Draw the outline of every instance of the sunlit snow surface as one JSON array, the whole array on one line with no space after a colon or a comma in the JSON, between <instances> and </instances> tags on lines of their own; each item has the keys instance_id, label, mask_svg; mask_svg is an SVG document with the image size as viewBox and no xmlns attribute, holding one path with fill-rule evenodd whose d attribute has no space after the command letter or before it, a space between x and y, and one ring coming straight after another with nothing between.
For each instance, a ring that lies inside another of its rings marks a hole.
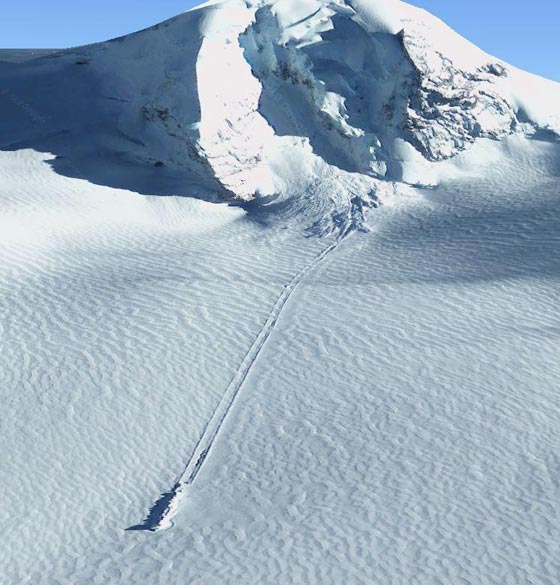
<instances>
[{"instance_id":1,"label":"sunlit snow surface","mask_svg":"<svg viewBox=\"0 0 560 585\"><path fill-rule=\"evenodd\" d=\"M12 227L2 231L2 467L3 583L237 583L351 583L518 582L555 583L559 573L557 506L559 495L559 282L560 154L553 144L521 142L511 143L507 159L497 157L496 147L479 147L488 164L468 179L451 179L435 190L418 192L370 215L373 231L349 236L295 293L262 352L207 463L169 531L154 535L123 530L142 518L155 496L170 488L212 410L284 284L325 243L299 237L297 231L258 226L238 210L189 200L146 198L57 177L35 152L2 153L2 221Z\"/></svg>"},{"instance_id":2,"label":"sunlit snow surface","mask_svg":"<svg viewBox=\"0 0 560 585\"><path fill-rule=\"evenodd\" d=\"M387 127L352 110L370 71L360 59L371 49L369 35L394 33L398 24L379 2L230 2L213 4L137 36L20 65L0 63L0 481L0 585L353 585L558 584L560 577L560 318L560 152L556 87L511 69L506 77L480 70L491 59L418 11L402 7L408 46L427 73L419 92L451 91L449 101L438 103L432 125L415 140L426 156ZM149 524L149 510L178 483L194 452L203 463L171 515ZM480 91L485 110L472 114L498 141L471 135L453 91ZM309 62L290 53L292 82L268 67L281 52L277 32L310 53L313 75L304 79ZM397 41L382 37L387 59L376 74L407 74L407 66L393 56ZM431 26L458 70L424 45ZM360 66L338 78L333 54ZM258 201L242 206L219 202L256 197ZM275 4L275 13L254 14L261 4ZM185 27L207 35L186 42ZM325 30L332 47L316 52ZM372 101L385 99L392 77ZM370 152L377 130L384 144Z\"/></svg>"}]
</instances>

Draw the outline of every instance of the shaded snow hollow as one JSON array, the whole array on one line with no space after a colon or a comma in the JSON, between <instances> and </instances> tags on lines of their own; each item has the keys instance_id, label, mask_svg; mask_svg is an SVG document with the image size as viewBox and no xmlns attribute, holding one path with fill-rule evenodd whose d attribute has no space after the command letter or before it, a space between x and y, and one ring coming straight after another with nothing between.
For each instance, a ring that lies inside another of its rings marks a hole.
<instances>
[{"instance_id":1,"label":"shaded snow hollow","mask_svg":"<svg viewBox=\"0 0 560 585\"><path fill-rule=\"evenodd\" d=\"M0 129L0 145L13 148L30 147L59 156L52 164L62 174L84 178L96 183L152 194L183 194L230 201L285 201L303 193L294 206L303 208L328 231L341 215L353 222L361 220L362 210L382 199L391 182L428 185L438 183L438 163L468 149L477 138L501 138L516 133L556 140L560 129L559 86L516 70L480 51L429 14L396 0L229 0L209 3L144 31L101 44L61 52L21 64L0 63L4 92L12 96L10 121Z\"/></svg>"}]
</instances>

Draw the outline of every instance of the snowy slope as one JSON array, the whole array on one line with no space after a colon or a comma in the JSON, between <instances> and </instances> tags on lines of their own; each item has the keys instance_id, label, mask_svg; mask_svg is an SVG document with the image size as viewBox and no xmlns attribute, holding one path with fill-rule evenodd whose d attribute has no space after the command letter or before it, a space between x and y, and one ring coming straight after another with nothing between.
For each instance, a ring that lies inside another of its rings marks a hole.
<instances>
[{"instance_id":1,"label":"snowy slope","mask_svg":"<svg viewBox=\"0 0 560 585\"><path fill-rule=\"evenodd\" d=\"M60 51L55 49L0 49L0 61L19 63L56 53Z\"/></svg>"},{"instance_id":2,"label":"snowy slope","mask_svg":"<svg viewBox=\"0 0 560 585\"><path fill-rule=\"evenodd\" d=\"M483 53L427 13L400 2L292 0L258 1L229 0L207 4L148 30L99 45L71 50L21 64L1 63L6 119L0 130L0 143L9 148L31 147L60 157L51 164L61 173L101 184L151 194L186 194L216 200L290 199L314 185L318 218L323 216L333 200L338 211L347 212L357 191L366 203L376 198L380 180L401 180L415 185L438 182L434 164L470 147L478 137L501 138L513 134L557 138L560 128L558 85L520 72ZM30 111L35 113L34 124L28 124Z\"/></svg>"},{"instance_id":3,"label":"snowy slope","mask_svg":"<svg viewBox=\"0 0 560 585\"><path fill-rule=\"evenodd\" d=\"M1 585L103 584L286 585L453 583L557 585L560 574L557 521L560 357L557 317L560 246L560 86L524 73L483 53L426 12L395 0L229 0L209 3L145 31L106 43L39 56L0 52L0 384Z\"/></svg>"}]
</instances>

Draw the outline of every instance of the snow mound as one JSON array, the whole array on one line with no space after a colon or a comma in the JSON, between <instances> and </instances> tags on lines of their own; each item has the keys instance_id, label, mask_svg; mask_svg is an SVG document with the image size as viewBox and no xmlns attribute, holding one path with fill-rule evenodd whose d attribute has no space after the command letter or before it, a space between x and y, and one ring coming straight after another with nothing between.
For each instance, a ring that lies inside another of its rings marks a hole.
<instances>
[{"instance_id":1,"label":"snow mound","mask_svg":"<svg viewBox=\"0 0 560 585\"><path fill-rule=\"evenodd\" d=\"M230 0L208 3L145 31L101 44L60 52L19 64L0 62L0 73L7 116L0 131L0 144L5 148L29 147L58 155L51 165L63 174L84 178L96 183L151 194L184 194L212 200L278 202L300 198L295 204L319 221L330 215L353 222L357 196L365 206L378 203L390 182L431 185L438 182L438 164L471 147L478 138L502 139L513 134L557 141L560 130L560 85L527 75L485 54L428 13L396 0Z\"/></svg>"}]
</instances>

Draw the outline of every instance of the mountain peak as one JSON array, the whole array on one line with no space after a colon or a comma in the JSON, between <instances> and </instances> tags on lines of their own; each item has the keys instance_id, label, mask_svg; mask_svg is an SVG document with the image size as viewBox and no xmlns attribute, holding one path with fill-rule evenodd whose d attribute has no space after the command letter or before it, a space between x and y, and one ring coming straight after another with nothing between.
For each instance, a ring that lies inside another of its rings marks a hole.
<instances>
[{"instance_id":1,"label":"mountain peak","mask_svg":"<svg viewBox=\"0 0 560 585\"><path fill-rule=\"evenodd\" d=\"M558 85L527 75L484 53L426 12L396 0L231 0L207 3L176 18L139 33L97 45L67 51L20 65L4 64L5 83L48 122L38 126L24 119L3 130L2 143L24 142L59 154L57 168L95 180L146 192L160 191L167 180L167 192L245 201L293 198L295 193L306 193L320 213L332 202L350 208L356 192L368 194L366 203L389 182L430 184L437 180L437 164L467 149L478 139L502 139L513 134L556 138L560 129ZM526 95L528 81L540 89ZM98 160L102 156L105 172L100 175ZM60 138L64 132L71 134L72 140Z\"/></svg>"}]
</instances>

